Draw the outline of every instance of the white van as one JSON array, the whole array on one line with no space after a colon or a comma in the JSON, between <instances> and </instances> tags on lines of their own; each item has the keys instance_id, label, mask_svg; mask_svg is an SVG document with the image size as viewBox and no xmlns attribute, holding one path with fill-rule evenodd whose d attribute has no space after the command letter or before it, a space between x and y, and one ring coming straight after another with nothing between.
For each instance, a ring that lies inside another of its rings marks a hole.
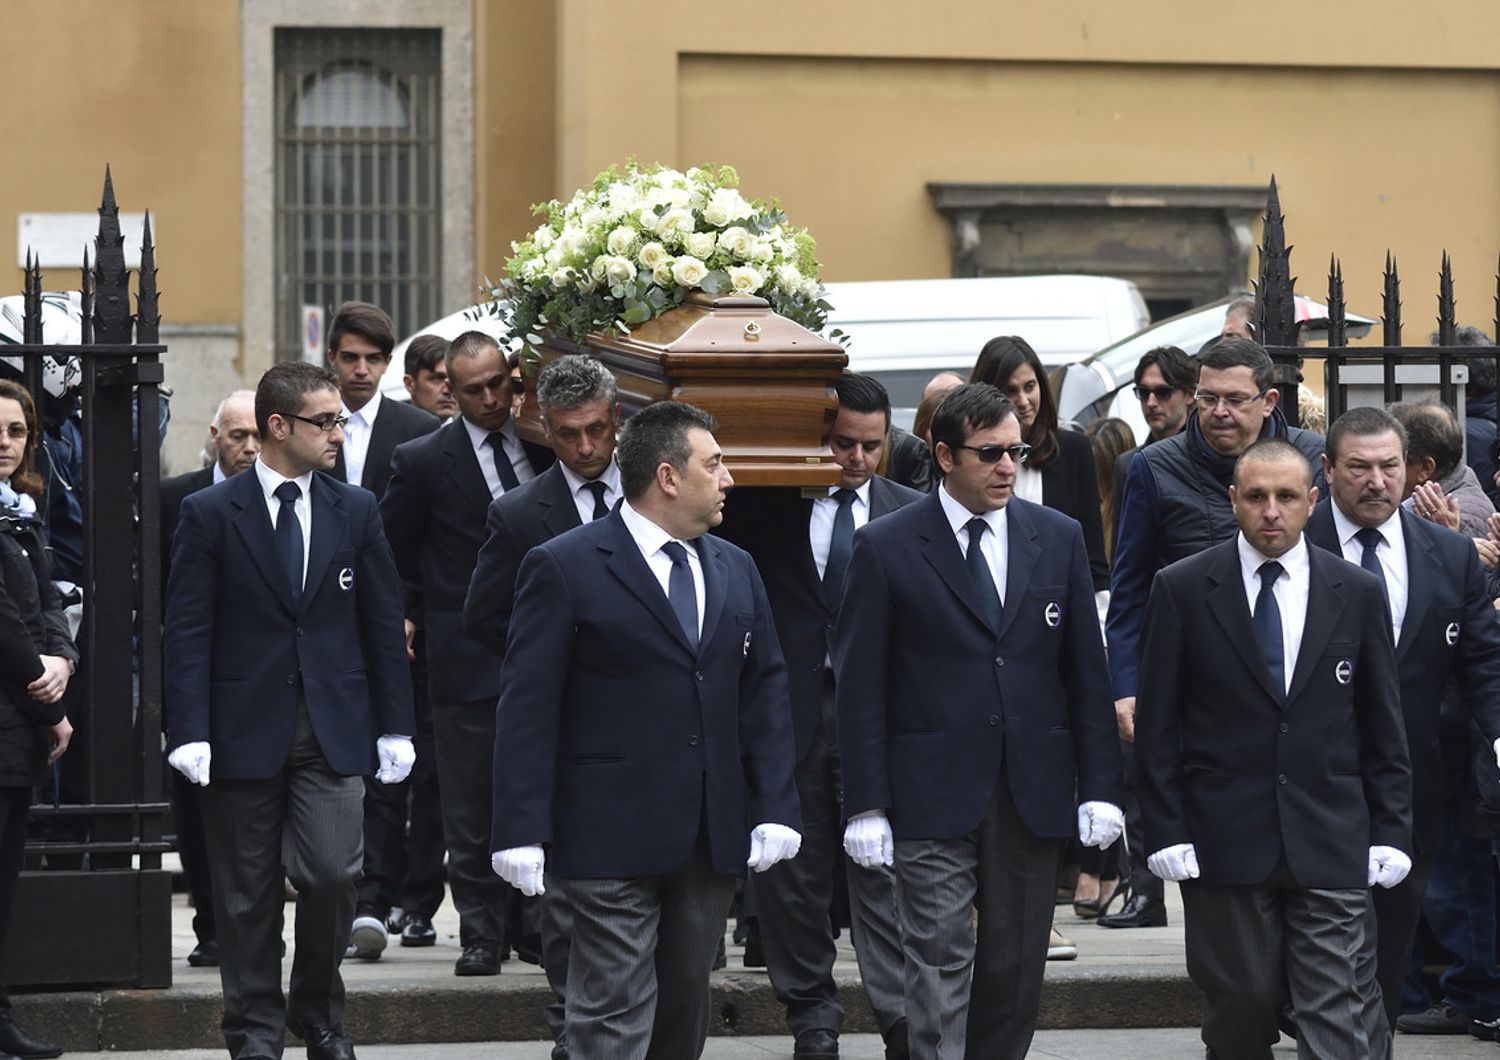
<instances>
[{"instance_id":1,"label":"white van","mask_svg":"<svg viewBox=\"0 0 1500 1060\"><path fill-rule=\"evenodd\" d=\"M967 379L985 342L999 335L1016 335L1025 338L1048 368L1077 361L1149 324L1149 312L1135 283L1120 278L1075 275L828 283L826 299L832 306L827 325L847 333L850 370L875 376L885 385L897 409L915 409L923 387L938 371L953 371ZM910 416L897 415L897 422L909 424Z\"/></svg>"}]
</instances>

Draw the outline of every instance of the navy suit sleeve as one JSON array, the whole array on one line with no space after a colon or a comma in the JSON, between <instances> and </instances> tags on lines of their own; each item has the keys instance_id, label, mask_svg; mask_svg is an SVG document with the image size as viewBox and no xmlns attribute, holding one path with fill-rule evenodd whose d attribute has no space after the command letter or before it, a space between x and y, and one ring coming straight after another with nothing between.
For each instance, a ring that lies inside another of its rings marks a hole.
<instances>
[{"instance_id":1,"label":"navy suit sleeve","mask_svg":"<svg viewBox=\"0 0 1500 1060\"><path fill-rule=\"evenodd\" d=\"M1063 682L1068 691L1070 719L1074 735L1079 802L1103 800L1123 809L1125 793L1122 762L1102 640L1093 601L1094 589L1082 531L1073 534L1069 595L1072 603L1066 611Z\"/></svg>"},{"instance_id":2,"label":"navy suit sleeve","mask_svg":"<svg viewBox=\"0 0 1500 1060\"><path fill-rule=\"evenodd\" d=\"M1158 573L1151 588L1142 631L1142 678L1136 705L1134 750L1138 761L1137 780L1145 833L1145 850L1148 854L1175 845L1194 842L1187 825L1183 799L1180 721L1182 697L1184 635L1181 623L1181 607L1173 597L1171 581Z\"/></svg>"},{"instance_id":3,"label":"navy suit sleeve","mask_svg":"<svg viewBox=\"0 0 1500 1060\"><path fill-rule=\"evenodd\" d=\"M751 585L756 619L748 649L748 665L741 671L739 733L745 775L746 809L749 824L777 823L802 831L799 802L794 780L796 758L786 666L772 619L769 601L759 573L747 554L739 558Z\"/></svg>"},{"instance_id":4,"label":"navy suit sleeve","mask_svg":"<svg viewBox=\"0 0 1500 1060\"><path fill-rule=\"evenodd\" d=\"M409 444L397 447L391 458L391 474L379 503L385 536L404 587L405 601L404 614L415 621L420 621L421 578L419 562L420 549L426 537L430 506L426 485L428 478L417 470Z\"/></svg>"},{"instance_id":5,"label":"navy suit sleeve","mask_svg":"<svg viewBox=\"0 0 1500 1060\"><path fill-rule=\"evenodd\" d=\"M887 656L901 647L892 643L892 613L890 589L879 551L869 534L863 529L855 534L832 655L836 674L835 689L845 814L851 816L873 810L888 810L892 804L888 771L887 736Z\"/></svg>"},{"instance_id":6,"label":"navy suit sleeve","mask_svg":"<svg viewBox=\"0 0 1500 1060\"><path fill-rule=\"evenodd\" d=\"M164 708L169 751L187 743L209 741L210 671L218 578L216 550L196 495L184 499L174 540L164 619Z\"/></svg>"},{"instance_id":7,"label":"navy suit sleeve","mask_svg":"<svg viewBox=\"0 0 1500 1060\"><path fill-rule=\"evenodd\" d=\"M551 843L553 828L553 796L562 711L574 635L574 604L570 586L554 554L541 546L526 553L517 578L516 607L528 615L523 634L517 625L509 635L497 706L493 778L492 851ZM519 635L526 637L526 651L510 651Z\"/></svg>"},{"instance_id":8,"label":"navy suit sleeve","mask_svg":"<svg viewBox=\"0 0 1500 1060\"><path fill-rule=\"evenodd\" d=\"M1140 678L1140 633L1153 576L1159 568L1156 547L1159 515L1157 491L1145 459L1139 457L1131 462L1126 478L1126 487L1119 512L1113 567L1110 584L1111 597L1106 622L1109 667L1114 697L1118 699L1135 696Z\"/></svg>"},{"instance_id":9,"label":"navy suit sleeve","mask_svg":"<svg viewBox=\"0 0 1500 1060\"><path fill-rule=\"evenodd\" d=\"M1471 543L1464 542L1466 565L1464 584L1464 605L1465 615L1455 668L1465 691L1465 698L1473 718L1490 748L1500 736L1500 613L1492 606L1486 574Z\"/></svg>"},{"instance_id":10,"label":"navy suit sleeve","mask_svg":"<svg viewBox=\"0 0 1500 1060\"><path fill-rule=\"evenodd\" d=\"M1360 661L1356 674L1355 707L1359 714L1361 746L1360 764L1370 821L1370 845L1388 845L1409 853L1414 851L1412 836L1412 777L1388 614L1379 604L1380 589L1375 585L1362 610L1364 617L1361 638Z\"/></svg>"},{"instance_id":11,"label":"navy suit sleeve","mask_svg":"<svg viewBox=\"0 0 1500 1060\"><path fill-rule=\"evenodd\" d=\"M377 735L417 735L411 677L402 618L404 609L401 584L373 496L366 493L367 500L358 554L360 595L358 614Z\"/></svg>"},{"instance_id":12,"label":"navy suit sleeve","mask_svg":"<svg viewBox=\"0 0 1500 1060\"><path fill-rule=\"evenodd\" d=\"M485 543L479 551L463 608L463 628L468 637L498 653L503 653L516 590L517 572L525 552L496 500L488 508Z\"/></svg>"}]
</instances>

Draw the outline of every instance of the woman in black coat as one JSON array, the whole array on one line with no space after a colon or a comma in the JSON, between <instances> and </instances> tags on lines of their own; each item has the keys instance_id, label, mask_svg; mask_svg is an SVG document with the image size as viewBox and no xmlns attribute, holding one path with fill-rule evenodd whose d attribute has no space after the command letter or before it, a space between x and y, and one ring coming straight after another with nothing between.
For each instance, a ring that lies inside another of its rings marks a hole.
<instances>
[{"instance_id":1,"label":"woman in black coat","mask_svg":"<svg viewBox=\"0 0 1500 1060\"><path fill-rule=\"evenodd\" d=\"M36 512L43 485L33 470L33 456L41 438L35 407L27 390L10 380L0 380L0 949L14 908L13 894L23 861L28 811L34 787L45 779L47 767L66 751L72 732L61 701L79 658L51 580L48 550ZM14 1025L8 993L0 982L0 1056L51 1057L61 1055L60 1047L30 1038Z\"/></svg>"}]
</instances>

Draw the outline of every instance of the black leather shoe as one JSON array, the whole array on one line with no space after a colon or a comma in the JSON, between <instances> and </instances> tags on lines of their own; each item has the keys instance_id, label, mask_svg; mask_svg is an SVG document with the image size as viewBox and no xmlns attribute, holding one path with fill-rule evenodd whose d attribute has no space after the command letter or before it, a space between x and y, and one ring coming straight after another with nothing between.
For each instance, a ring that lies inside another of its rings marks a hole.
<instances>
[{"instance_id":1,"label":"black leather shoe","mask_svg":"<svg viewBox=\"0 0 1500 1060\"><path fill-rule=\"evenodd\" d=\"M61 1056L63 1051L61 1046L32 1038L17 1027L8 1013L0 1018L0 1055L8 1055L26 1060L47 1060Z\"/></svg>"},{"instance_id":2,"label":"black leather shoe","mask_svg":"<svg viewBox=\"0 0 1500 1060\"><path fill-rule=\"evenodd\" d=\"M351 1040L340 1030L329 1028L303 1028L289 1020L288 1028L305 1042L308 1060L357 1060Z\"/></svg>"},{"instance_id":3,"label":"black leather shoe","mask_svg":"<svg viewBox=\"0 0 1500 1060\"><path fill-rule=\"evenodd\" d=\"M793 1056L797 1060L838 1060L839 1054L837 1033L819 1027L802 1033L796 1037Z\"/></svg>"},{"instance_id":4,"label":"black leather shoe","mask_svg":"<svg viewBox=\"0 0 1500 1060\"><path fill-rule=\"evenodd\" d=\"M400 936L400 946L405 947L423 947L434 946L436 939L436 932L429 917L411 912L405 916Z\"/></svg>"},{"instance_id":5,"label":"black leather shoe","mask_svg":"<svg viewBox=\"0 0 1500 1060\"><path fill-rule=\"evenodd\" d=\"M908 1036L908 1021L903 1017L895 1023L884 1033L883 1038L885 1046L885 1060L909 1060L910 1056Z\"/></svg>"},{"instance_id":6,"label":"black leather shoe","mask_svg":"<svg viewBox=\"0 0 1500 1060\"><path fill-rule=\"evenodd\" d=\"M491 976L500 974L500 960L497 946L487 943L474 943L464 948L463 952L456 962L454 971L456 976Z\"/></svg>"},{"instance_id":7,"label":"black leather shoe","mask_svg":"<svg viewBox=\"0 0 1500 1060\"><path fill-rule=\"evenodd\" d=\"M210 939L197 944L187 957L187 963L193 967L216 967L220 964L218 946L216 940Z\"/></svg>"},{"instance_id":8,"label":"black leather shoe","mask_svg":"<svg viewBox=\"0 0 1500 1060\"><path fill-rule=\"evenodd\" d=\"M1168 921L1164 902L1139 894L1131 896L1119 912L1098 917L1096 922L1101 926L1111 928L1129 928L1166 926Z\"/></svg>"}]
</instances>

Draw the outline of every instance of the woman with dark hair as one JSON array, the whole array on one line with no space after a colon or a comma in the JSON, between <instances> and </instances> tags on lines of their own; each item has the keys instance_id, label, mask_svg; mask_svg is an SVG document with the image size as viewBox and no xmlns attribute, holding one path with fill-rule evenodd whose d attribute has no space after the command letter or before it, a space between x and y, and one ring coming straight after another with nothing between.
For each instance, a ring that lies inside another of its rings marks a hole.
<instances>
[{"instance_id":1,"label":"woman with dark hair","mask_svg":"<svg viewBox=\"0 0 1500 1060\"><path fill-rule=\"evenodd\" d=\"M1018 472L1014 493L1023 499L1039 503L1074 518L1081 524L1096 594L1108 591L1109 577L1092 448L1088 439L1079 432L1060 430L1056 403L1043 365L1032 347L1019 336L1000 336L987 342L980 353L969 382L985 382L1000 388L1016 408L1024 440L1032 449Z\"/></svg>"},{"instance_id":2,"label":"woman with dark hair","mask_svg":"<svg viewBox=\"0 0 1500 1060\"><path fill-rule=\"evenodd\" d=\"M1084 433L1090 441L1095 461L1096 477L1107 558L1112 558L1112 553L1120 499L1116 492L1117 482L1116 466L1120 456L1136 447L1136 440L1132 428L1125 420L1115 417L1102 417L1089 424Z\"/></svg>"},{"instance_id":3,"label":"woman with dark hair","mask_svg":"<svg viewBox=\"0 0 1500 1060\"><path fill-rule=\"evenodd\" d=\"M9 380L0 380L0 949L14 908L13 893L22 867L32 789L67 748L72 732L61 701L79 657L51 580L47 546L37 516L37 501L42 495L42 482L32 467L41 432L34 404L28 390ZM30 1038L14 1024L8 993L0 982L0 1056L55 1057L62 1053L58 1046Z\"/></svg>"}]
</instances>

